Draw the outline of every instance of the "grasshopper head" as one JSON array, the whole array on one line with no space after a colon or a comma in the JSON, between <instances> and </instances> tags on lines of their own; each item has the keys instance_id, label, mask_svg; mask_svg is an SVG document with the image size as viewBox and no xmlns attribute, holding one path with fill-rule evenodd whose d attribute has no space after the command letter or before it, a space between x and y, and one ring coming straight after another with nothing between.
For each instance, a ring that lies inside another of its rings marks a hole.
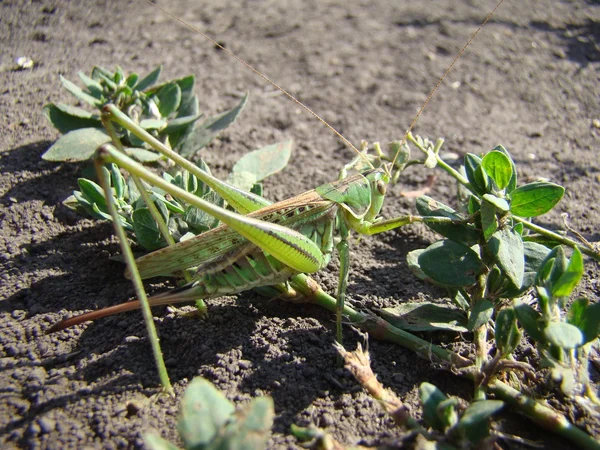
<instances>
[{"instance_id":1,"label":"grasshopper head","mask_svg":"<svg viewBox=\"0 0 600 450\"><path fill-rule=\"evenodd\" d=\"M369 209L364 218L364 220L370 222L374 220L380 212L383 205L384 199L387 189L387 187L390 182L390 176L386 166L375 169L371 169L361 174L366 178L370 185L371 195L371 201Z\"/></svg>"}]
</instances>

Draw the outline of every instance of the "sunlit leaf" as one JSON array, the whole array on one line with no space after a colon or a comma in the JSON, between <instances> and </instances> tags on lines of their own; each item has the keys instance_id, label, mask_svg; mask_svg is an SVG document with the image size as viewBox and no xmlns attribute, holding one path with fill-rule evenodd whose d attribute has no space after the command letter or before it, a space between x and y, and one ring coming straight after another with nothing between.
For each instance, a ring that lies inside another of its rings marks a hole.
<instances>
[{"instance_id":1,"label":"sunlit leaf","mask_svg":"<svg viewBox=\"0 0 600 450\"><path fill-rule=\"evenodd\" d=\"M62 136L42 155L42 159L49 161L72 162L83 161L89 159L94 153L98 147L111 141L110 137L100 129L96 128L84 128L72 131Z\"/></svg>"},{"instance_id":2,"label":"sunlit leaf","mask_svg":"<svg viewBox=\"0 0 600 450\"><path fill-rule=\"evenodd\" d=\"M496 184L499 189L503 189L507 187L513 175L513 170L510 159L503 153L498 151L491 151L484 156L481 164L485 171Z\"/></svg>"},{"instance_id":3,"label":"sunlit leaf","mask_svg":"<svg viewBox=\"0 0 600 450\"><path fill-rule=\"evenodd\" d=\"M535 217L544 214L552 209L560 200L564 193L564 187L548 182L534 182L517 188L510 193L511 201L510 209L513 214L522 217Z\"/></svg>"}]
</instances>

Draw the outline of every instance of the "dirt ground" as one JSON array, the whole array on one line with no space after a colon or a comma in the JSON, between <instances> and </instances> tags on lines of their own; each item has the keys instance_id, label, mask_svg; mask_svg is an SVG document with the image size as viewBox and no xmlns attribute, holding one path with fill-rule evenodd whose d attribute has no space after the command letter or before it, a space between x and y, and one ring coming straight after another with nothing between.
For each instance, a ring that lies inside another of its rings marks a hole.
<instances>
[{"instance_id":1,"label":"dirt ground","mask_svg":"<svg viewBox=\"0 0 600 450\"><path fill-rule=\"evenodd\" d=\"M353 156L329 131L228 56L143 1L64 2L56 0L0 1L0 171L0 264L0 447L5 448L143 448L142 433L151 430L174 439L178 399L156 395L158 383L140 313L127 313L46 337L44 330L65 316L129 300L134 294L121 265L108 259L119 251L111 226L76 216L60 204L73 191L81 166L44 162L39 157L59 136L40 113L44 103L73 101L60 87L59 74L76 81L79 69L88 72L95 64L145 73L161 63L167 78L196 74L201 107L211 115L233 106L245 90L252 101L239 120L202 154L219 174L246 152L289 137L296 143L290 167L267 182L266 196L278 201L335 179L338 169ZM522 184L543 177L566 186L567 194L555 213L541 218L538 223L561 229L560 213L569 213L571 225L592 241L599 241L600 212L596 197L600 185L599 122L600 8L595 1L506 1L462 58L429 105L415 130L421 135L446 138L446 150L457 154L485 152L501 142L515 157ZM473 31L494 6L494 1L404 1L241 1L202 2L184 1L159 3L211 35L299 97L353 142L399 139L433 86ZM211 301L208 320L194 320L155 310L169 373L179 397L193 376L207 377L237 403L265 393L274 397L277 416L269 448L294 448L297 444L288 431L291 424L323 426L343 443L392 444L397 433L390 420L335 361L332 314L312 306L293 305L248 294ZM419 299L442 299L445 293L414 279L406 265L407 252L427 245L434 237L420 226L353 241L349 301L366 308ZM449 394L469 396L471 385L390 343L370 341L370 350L377 378L414 408L420 382L430 381ZM412 200L399 197L400 191L422 187L427 173L413 169L390 194L383 213L389 217L413 210ZM498 426L557 449L570 445L507 412ZM599 267L588 260L580 292L597 302ZM441 175L430 195L450 202L454 187ZM336 287L337 261L317 278L332 293ZM16 57L27 56L35 62L33 70L14 70ZM353 348L357 335L346 328L347 347ZM154 283L153 292L170 288L168 283Z\"/></svg>"}]
</instances>

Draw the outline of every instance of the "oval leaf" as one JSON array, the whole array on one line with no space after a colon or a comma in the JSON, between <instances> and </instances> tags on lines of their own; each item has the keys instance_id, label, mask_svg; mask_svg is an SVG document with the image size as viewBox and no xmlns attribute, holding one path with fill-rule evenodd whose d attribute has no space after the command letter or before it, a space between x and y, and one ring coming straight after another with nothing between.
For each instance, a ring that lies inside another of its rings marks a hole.
<instances>
[{"instance_id":1,"label":"oval leaf","mask_svg":"<svg viewBox=\"0 0 600 450\"><path fill-rule=\"evenodd\" d=\"M432 384L425 382L419 386L419 394L423 411L423 419L427 425L439 431L444 431L445 425L438 414L438 408L439 404L447 399L446 395L435 386Z\"/></svg>"},{"instance_id":2,"label":"oval leaf","mask_svg":"<svg viewBox=\"0 0 600 450\"><path fill-rule=\"evenodd\" d=\"M180 104L181 100L181 90L178 84L174 83L169 83L162 88L157 94L156 96L158 99L158 108L160 113L162 117L167 117L174 113L178 108Z\"/></svg>"},{"instance_id":3,"label":"oval leaf","mask_svg":"<svg viewBox=\"0 0 600 450\"><path fill-rule=\"evenodd\" d=\"M436 282L446 286L469 286L475 283L477 275L485 268L476 252L467 246L459 243L448 240L442 240L431 245L424 252L419 255L418 262L421 269L425 274Z\"/></svg>"},{"instance_id":4,"label":"oval leaf","mask_svg":"<svg viewBox=\"0 0 600 450\"><path fill-rule=\"evenodd\" d=\"M493 150L503 153L508 159L511 165L512 176L505 190L506 193L510 193L516 188L517 184L517 171L514 162L507 149L506 149L501 145L497 145Z\"/></svg>"},{"instance_id":5,"label":"oval leaf","mask_svg":"<svg viewBox=\"0 0 600 450\"><path fill-rule=\"evenodd\" d=\"M287 140L282 142L267 146L249 153L239 159L232 169L232 173L245 172L251 173L256 177L256 181L261 181L269 176L282 170L287 164L291 155L293 140Z\"/></svg>"},{"instance_id":6,"label":"oval leaf","mask_svg":"<svg viewBox=\"0 0 600 450\"><path fill-rule=\"evenodd\" d=\"M494 307L493 303L486 299L482 299L477 302L471 311L469 318L467 327L470 331L474 331L487 323L492 317L494 311Z\"/></svg>"},{"instance_id":7,"label":"oval leaf","mask_svg":"<svg viewBox=\"0 0 600 450\"><path fill-rule=\"evenodd\" d=\"M476 244L479 239L479 233L474 227L466 224L457 224L425 222L428 227L445 237L456 242L459 242L469 246ZM422 216L431 217L447 217L459 221L465 219L451 208L442 203L435 200L427 196L421 196L417 198L416 205L417 210Z\"/></svg>"},{"instance_id":8,"label":"oval leaf","mask_svg":"<svg viewBox=\"0 0 600 450\"><path fill-rule=\"evenodd\" d=\"M512 308L504 308L497 315L495 323L495 335L496 345L504 358L514 352L520 341L521 337L521 333L517 327L515 310Z\"/></svg>"},{"instance_id":9,"label":"oval leaf","mask_svg":"<svg viewBox=\"0 0 600 450\"><path fill-rule=\"evenodd\" d=\"M515 305L515 313L519 322L531 338L535 341L542 344L545 342L545 338L540 326L541 317L540 313L533 309L532 307L525 303L518 301Z\"/></svg>"},{"instance_id":10,"label":"oval leaf","mask_svg":"<svg viewBox=\"0 0 600 450\"><path fill-rule=\"evenodd\" d=\"M208 381L199 377L193 379L185 393L182 400L180 417L177 426L182 440L186 449L197 448L205 448L217 435L222 428L231 418L235 411L234 405L217 389Z\"/></svg>"},{"instance_id":11,"label":"oval leaf","mask_svg":"<svg viewBox=\"0 0 600 450\"><path fill-rule=\"evenodd\" d=\"M485 171L496 184L499 189L503 189L507 187L513 175L511 163L509 159L504 153L497 151L491 151L485 155L482 161L482 166Z\"/></svg>"},{"instance_id":12,"label":"oval leaf","mask_svg":"<svg viewBox=\"0 0 600 450\"><path fill-rule=\"evenodd\" d=\"M96 128L85 128L72 131L63 136L42 155L43 159L49 161L72 162L83 161L91 158L97 148L103 144L110 142L111 138L102 131Z\"/></svg>"},{"instance_id":13,"label":"oval leaf","mask_svg":"<svg viewBox=\"0 0 600 450\"><path fill-rule=\"evenodd\" d=\"M583 274L584 269L582 256L580 250L575 246L573 254L568 264L566 269L560 277L557 282L554 283L552 287L552 295L556 297L566 297L570 296L572 292L579 282Z\"/></svg>"},{"instance_id":14,"label":"oval leaf","mask_svg":"<svg viewBox=\"0 0 600 450\"><path fill-rule=\"evenodd\" d=\"M544 335L548 341L557 346L564 349L573 349L581 346L584 342L584 337L580 329L573 325L563 322L557 322L551 323L544 329Z\"/></svg>"},{"instance_id":15,"label":"oval leaf","mask_svg":"<svg viewBox=\"0 0 600 450\"><path fill-rule=\"evenodd\" d=\"M520 288L523 284L525 260L524 255L524 248L521 236L515 231L509 227L505 227L495 232L488 242L488 246L496 262L502 271L516 288Z\"/></svg>"},{"instance_id":16,"label":"oval leaf","mask_svg":"<svg viewBox=\"0 0 600 450\"><path fill-rule=\"evenodd\" d=\"M564 193L564 188L553 183L545 182L534 182L517 188L510 194L511 200L511 204L510 208L512 213L521 217L535 217L544 214L552 209L560 200Z\"/></svg>"},{"instance_id":17,"label":"oval leaf","mask_svg":"<svg viewBox=\"0 0 600 450\"><path fill-rule=\"evenodd\" d=\"M491 416L503 408L504 402L497 400L483 400L472 403L463 414L459 422L458 427L468 440L475 444L485 438L489 435L489 427L487 422Z\"/></svg>"},{"instance_id":18,"label":"oval leaf","mask_svg":"<svg viewBox=\"0 0 600 450\"><path fill-rule=\"evenodd\" d=\"M86 128L101 128L102 125L99 116L77 107L61 104L49 104L44 106L43 111L44 116L48 119L57 130L64 134L77 129Z\"/></svg>"}]
</instances>

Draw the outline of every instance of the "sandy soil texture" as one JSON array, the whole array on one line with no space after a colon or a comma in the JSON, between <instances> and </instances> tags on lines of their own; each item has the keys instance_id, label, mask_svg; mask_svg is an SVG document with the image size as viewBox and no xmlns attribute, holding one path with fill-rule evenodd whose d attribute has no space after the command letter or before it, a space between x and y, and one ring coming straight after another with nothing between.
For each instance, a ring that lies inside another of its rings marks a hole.
<instances>
[{"instance_id":1,"label":"sandy soil texture","mask_svg":"<svg viewBox=\"0 0 600 450\"><path fill-rule=\"evenodd\" d=\"M144 73L163 63L165 79L195 73L202 108L210 115L232 107L247 90L251 101L239 121L202 153L217 174L223 174L245 152L291 137L296 143L290 167L266 182L266 197L279 201L331 180L352 155L332 133L247 70L201 38L141 0L76 2L8 0L0 3L0 278L0 447L9 448L143 448L142 432L152 430L174 439L177 399L154 397L158 383L140 313L130 313L48 336L43 331L65 316L129 300L134 294L120 264L108 259L119 251L111 226L74 215L60 203L73 191L82 166L43 162L39 156L59 137L40 111L47 102L73 102L60 86L59 73L73 81L96 64ZM571 225L591 241L598 241L600 171L599 142L600 7L593 1L575 0L568 2L506 1L449 75L420 119L415 132L431 138L446 137L446 150L457 154L485 152L501 143L515 156L522 184L543 177L565 186L568 192L555 213L539 218L539 224L561 229L560 213L569 213ZM295 94L353 142L399 139L441 74L494 5L494 1L407 1L372 1L205 2L186 0L159 3L214 37ZM265 393L274 397L277 416L269 448L292 448L297 444L288 431L291 423L324 427L343 443L393 443L397 430L372 399L335 362L333 316L317 307L287 304L250 294L210 301L209 319L196 321L163 311L155 311L170 375L178 396L195 375L207 377L237 403ZM416 226L353 242L349 302L369 309L415 299L444 299L444 292L418 281L407 269L406 253L429 243L435 237L423 227ZM469 396L473 386L390 343L370 341L370 350L377 378L415 408L418 384L430 381L449 394ZM383 211L387 218L414 210L413 200L402 198L399 192L422 187L428 173L414 169L392 190ZM505 431L541 441L550 449L570 446L507 411L499 425ZM588 260L580 293L598 302L598 266ZM442 175L429 195L451 203L454 186ZM332 293L337 285L336 260L317 279ZM16 57L27 56L36 63L32 70L14 70ZM570 418L595 433L599 424L576 416ZM152 293L173 287L170 282L149 284ZM352 349L357 335L346 328L346 343Z\"/></svg>"}]
</instances>

